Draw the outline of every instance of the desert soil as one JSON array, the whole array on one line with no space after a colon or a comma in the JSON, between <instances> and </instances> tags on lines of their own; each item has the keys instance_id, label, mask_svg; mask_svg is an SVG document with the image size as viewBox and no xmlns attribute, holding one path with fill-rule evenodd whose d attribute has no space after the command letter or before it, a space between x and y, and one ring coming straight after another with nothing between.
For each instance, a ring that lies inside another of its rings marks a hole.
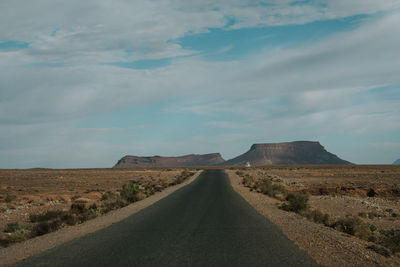
<instances>
[{"instance_id":1,"label":"desert soil","mask_svg":"<svg viewBox=\"0 0 400 267\"><path fill-rule=\"evenodd\" d=\"M4 234L4 230L8 223L17 222L28 227L32 224L29 219L29 214L37 214L45 212L49 210L65 210L69 208L74 201L87 203L87 205L96 204L100 201L102 194L109 191L113 192L117 192L121 189L123 184L127 184L131 181L137 181L143 184L149 182L165 187L169 183L176 177L182 173L182 169L155 169L151 170L113 169L72 169L64 170L42 169L30 169L28 170L0 170L0 239Z\"/></svg>"},{"instance_id":2,"label":"desert soil","mask_svg":"<svg viewBox=\"0 0 400 267\"><path fill-rule=\"evenodd\" d=\"M366 214L371 214L371 218L366 217L362 219L374 224L380 230L396 229L399 225L400 203L399 189L400 175L400 168L391 166L275 166L271 167L243 169L239 170L257 179L267 179L274 182L283 184L288 191L295 191L310 194L310 208L320 210L334 216L343 216L350 215L357 216L362 212ZM242 178L237 175L235 168L227 171L231 180L232 187L263 215L281 228L285 234L301 248L306 251L319 263L325 266L400 266L400 261L398 257L386 258L366 248L370 243L340 232L328 227L312 222L297 214L284 211L278 208L280 201L254 191L242 185ZM366 195L372 188L376 194L373 198Z\"/></svg>"},{"instance_id":3,"label":"desert soil","mask_svg":"<svg viewBox=\"0 0 400 267\"><path fill-rule=\"evenodd\" d=\"M57 200L61 197L70 200L73 195L78 194L87 197L91 190L100 191L118 191L122 185L132 180L143 179L147 180L158 179L165 181L171 181L182 172L182 169L133 170L95 169L97 170L38 170L26 171L25 175L18 182L8 183L7 193L22 192L17 189L24 188L23 194L18 195L18 199L24 200L29 199L33 195L35 199L39 199L47 204L43 205L43 210L61 208L65 206L64 200L60 203L53 200L48 201L47 196L51 195ZM81 236L97 231L136 213L162 199L184 186L194 181L202 171L197 171L195 175L186 180L182 183L169 187L144 199L117 210L115 210L78 225L66 227L54 232L18 243L16 243L8 247L0 249L0 257L1 261L0 266L8 266L28 257L36 255L49 249ZM38 193L34 188L26 189L23 180L27 180L25 184L36 185L40 188ZM56 187L48 187L57 184L57 180L58 175L62 176L63 184ZM22 177L15 174L15 171L6 171L17 177ZM26 216L19 217L14 214L15 218L20 218L22 221ZM30 211L29 208L24 207L25 212ZM38 173L47 175L42 178ZM32 178L32 173L36 178ZM99 198L94 198L94 202Z\"/></svg>"},{"instance_id":4,"label":"desert soil","mask_svg":"<svg viewBox=\"0 0 400 267\"><path fill-rule=\"evenodd\" d=\"M385 230L398 229L400 226L400 167L393 165L350 165L304 166L280 166L256 168L244 172L259 180L265 178L269 179L274 182L282 183L290 191L301 192L310 195L310 202L311 208L317 209L325 213L335 216L341 217L350 215L357 216L361 213L365 221L374 225L380 230ZM376 192L374 197L367 197L370 191Z\"/></svg>"}]
</instances>

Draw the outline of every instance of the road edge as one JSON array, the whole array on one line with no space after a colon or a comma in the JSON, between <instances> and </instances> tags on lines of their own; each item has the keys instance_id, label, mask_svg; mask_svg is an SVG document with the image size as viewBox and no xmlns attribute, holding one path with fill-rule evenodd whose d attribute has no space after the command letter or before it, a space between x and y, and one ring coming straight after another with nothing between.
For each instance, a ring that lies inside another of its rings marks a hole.
<instances>
[{"instance_id":1,"label":"road edge","mask_svg":"<svg viewBox=\"0 0 400 267\"><path fill-rule=\"evenodd\" d=\"M20 243L16 243L6 248L0 249L0 257L1 261L0 266L9 266L27 258L37 255L45 251L67 242L88 234L98 231L124 219L150 206L171 194L181 188L195 181L203 171L201 169L187 180L180 184L168 187L162 191L140 201L131 204L120 209L114 210L108 213L78 225L65 227L55 232L33 238Z\"/></svg>"},{"instance_id":2,"label":"road edge","mask_svg":"<svg viewBox=\"0 0 400 267\"><path fill-rule=\"evenodd\" d=\"M302 250L312 257L317 263L324 266L399 266L397 261L390 258L386 258L372 251L365 248L366 242L345 234L340 234L329 228L311 222L296 214L282 211L277 208L273 200L262 194L250 191L240 183L240 177L236 175L235 170L225 170L228 175L232 188L263 216L280 228L285 235L291 240ZM305 236L303 229L307 229L309 234ZM272 216L269 212L279 214L279 216ZM286 218L286 223L281 219ZM318 245L318 249L314 248Z\"/></svg>"}]
</instances>

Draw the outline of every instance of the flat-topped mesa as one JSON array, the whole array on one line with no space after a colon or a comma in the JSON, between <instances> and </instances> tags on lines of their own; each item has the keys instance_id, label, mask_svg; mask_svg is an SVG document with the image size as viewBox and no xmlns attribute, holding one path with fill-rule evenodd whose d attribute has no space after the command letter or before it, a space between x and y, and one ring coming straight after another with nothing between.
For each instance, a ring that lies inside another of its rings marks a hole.
<instances>
[{"instance_id":1,"label":"flat-topped mesa","mask_svg":"<svg viewBox=\"0 0 400 267\"><path fill-rule=\"evenodd\" d=\"M211 153L202 155L192 154L183 156L175 157L166 157L158 156L146 157L130 156L126 156L120 159L114 167L115 168L138 168L161 167L181 167L204 166L212 166L220 164L225 161L219 153Z\"/></svg>"},{"instance_id":2,"label":"flat-topped mesa","mask_svg":"<svg viewBox=\"0 0 400 267\"><path fill-rule=\"evenodd\" d=\"M272 143L268 143L254 144L251 146L250 150L283 150L288 149L292 150L305 148L306 149L313 148L311 147L317 148L321 148L325 150L324 148L319 142L315 141L295 141L293 142Z\"/></svg>"},{"instance_id":3,"label":"flat-topped mesa","mask_svg":"<svg viewBox=\"0 0 400 267\"><path fill-rule=\"evenodd\" d=\"M224 162L223 165L244 165L248 162L253 166L273 165L294 164L352 164L349 162L341 159L335 155L325 150L325 149L319 142L305 141L294 141L296 142L275 143L253 144L249 151L233 159Z\"/></svg>"}]
</instances>

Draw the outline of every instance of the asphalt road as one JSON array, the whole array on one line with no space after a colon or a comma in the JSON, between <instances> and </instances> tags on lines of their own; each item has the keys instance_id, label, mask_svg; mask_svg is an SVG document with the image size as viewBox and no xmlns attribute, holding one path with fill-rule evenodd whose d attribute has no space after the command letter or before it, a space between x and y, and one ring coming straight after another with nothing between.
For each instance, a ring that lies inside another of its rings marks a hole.
<instances>
[{"instance_id":1,"label":"asphalt road","mask_svg":"<svg viewBox=\"0 0 400 267\"><path fill-rule=\"evenodd\" d=\"M231 188L227 175L221 170L207 170L202 173L197 180L151 206L134 215L107 228L72 241L21 262L16 266L313 266L317 265L312 258L302 251L283 235L280 229L264 218Z\"/></svg>"}]
</instances>

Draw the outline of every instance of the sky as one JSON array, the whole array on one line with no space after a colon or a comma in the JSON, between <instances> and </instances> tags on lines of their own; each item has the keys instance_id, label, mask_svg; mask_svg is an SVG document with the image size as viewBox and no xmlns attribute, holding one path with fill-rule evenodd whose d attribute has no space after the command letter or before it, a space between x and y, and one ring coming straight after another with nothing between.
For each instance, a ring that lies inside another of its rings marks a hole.
<instances>
[{"instance_id":1,"label":"sky","mask_svg":"<svg viewBox=\"0 0 400 267\"><path fill-rule=\"evenodd\" d=\"M318 141L329 151L346 160L361 164L390 164L400 156L400 0L309 0L303 1L281 0L262 1L252 0L211 0L198 1L176 0L68 0L1 0L0 9L0 168L30 168L37 167L62 168L111 167L124 155L150 156L155 155L173 156L219 152L227 160L247 151L253 143L264 143L303 140Z\"/></svg>"}]
</instances>

